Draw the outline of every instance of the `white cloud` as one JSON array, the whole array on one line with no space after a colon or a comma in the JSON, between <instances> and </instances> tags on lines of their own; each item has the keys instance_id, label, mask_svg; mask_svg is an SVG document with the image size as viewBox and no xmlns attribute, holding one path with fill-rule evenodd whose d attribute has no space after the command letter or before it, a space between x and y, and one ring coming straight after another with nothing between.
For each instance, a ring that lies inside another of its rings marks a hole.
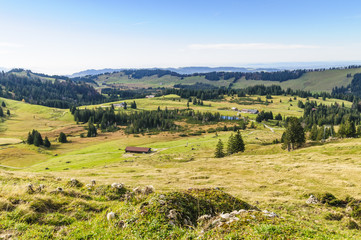
<instances>
[{"instance_id":1,"label":"white cloud","mask_svg":"<svg viewBox=\"0 0 361 240\"><path fill-rule=\"evenodd\" d=\"M279 50L286 49L284 50L297 49L310 49L321 48L318 46L313 45L291 44L285 44L263 43L241 43L233 44L227 43L224 43L220 44L192 44L188 46L189 49L198 50L269 50Z\"/></svg>"}]
</instances>

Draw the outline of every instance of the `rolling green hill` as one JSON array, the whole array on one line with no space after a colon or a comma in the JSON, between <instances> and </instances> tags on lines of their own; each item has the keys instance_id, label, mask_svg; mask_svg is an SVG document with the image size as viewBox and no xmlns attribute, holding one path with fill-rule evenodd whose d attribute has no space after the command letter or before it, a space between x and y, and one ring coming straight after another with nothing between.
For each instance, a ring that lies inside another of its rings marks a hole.
<instances>
[{"instance_id":1,"label":"rolling green hill","mask_svg":"<svg viewBox=\"0 0 361 240\"><path fill-rule=\"evenodd\" d=\"M312 71L304 73L301 77L284 81L275 81L246 79L244 76L238 79L234 77L226 79L222 77L218 80L210 80L203 74L184 75L165 71L160 75L156 74L150 74L140 77L133 74L128 70L118 72L108 73L71 79L77 82L84 81L96 88L114 88L129 89L154 88L171 88L178 84L187 85L192 85L198 83L211 85L217 87L245 88L251 86L263 84L267 86L276 84L285 89L290 88L296 90L308 90L312 92L331 92L334 87L346 86L351 83L354 74L361 73L361 68L351 68L347 69L330 69L322 71ZM27 77L31 79L49 80L54 82L55 79L64 80L69 79L68 77L56 76L52 76L36 73L26 70L16 69L11 72L20 77Z\"/></svg>"},{"instance_id":2,"label":"rolling green hill","mask_svg":"<svg viewBox=\"0 0 361 240\"><path fill-rule=\"evenodd\" d=\"M166 75L159 77L156 75L143 77L138 79L124 73L125 72L108 73L95 76L91 76L93 80L98 83L101 88L110 86L114 87L133 88L146 88L151 87L155 88L160 87L172 87L176 84L191 85L197 83L209 84L218 87L229 87L231 83L232 88L245 88L251 86L262 84L267 85L279 85L284 88L307 90L314 92L331 92L334 87L346 86L351 83L353 74L361 73L361 68L352 68L350 69L335 69L331 70L307 72L299 78L285 81L282 82L276 81L254 80L243 77L235 81L235 78L226 79L221 79L217 81L208 80L204 75L194 76L178 76ZM346 76L351 73L351 78Z\"/></svg>"}]
</instances>

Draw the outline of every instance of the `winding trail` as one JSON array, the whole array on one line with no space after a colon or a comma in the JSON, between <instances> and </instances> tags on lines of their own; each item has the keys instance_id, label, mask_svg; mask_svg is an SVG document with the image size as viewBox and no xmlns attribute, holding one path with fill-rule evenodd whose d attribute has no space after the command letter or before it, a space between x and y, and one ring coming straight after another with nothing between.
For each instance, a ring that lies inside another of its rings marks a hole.
<instances>
[{"instance_id":1,"label":"winding trail","mask_svg":"<svg viewBox=\"0 0 361 240\"><path fill-rule=\"evenodd\" d=\"M25 168L17 167L2 165L0 165L0 168L4 168L17 169L23 169Z\"/></svg>"},{"instance_id":2,"label":"winding trail","mask_svg":"<svg viewBox=\"0 0 361 240\"><path fill-rule=\"evenodd\" d=\"M272 133L274 133L274 129L270 127L264 123L263 124L266 128L270 129Z\"/></svg>"}]
</instances>

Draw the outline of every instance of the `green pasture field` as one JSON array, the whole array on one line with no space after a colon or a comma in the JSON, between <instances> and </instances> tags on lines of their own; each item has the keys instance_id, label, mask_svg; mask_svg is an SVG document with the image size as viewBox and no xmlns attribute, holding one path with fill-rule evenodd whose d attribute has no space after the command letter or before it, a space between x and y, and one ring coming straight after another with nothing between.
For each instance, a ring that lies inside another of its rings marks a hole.
<instances>
[{"instance_id":1,"label":"green pasture field","mask_svg":"<svg viewBox=\"0 0 361 240\"><path fill-rule=\"evenodd\" d=\"M100 133L96 138L81 138L79 134L85 132L84 125L75 123L69 111L33 105L1 98L13 114L0 123L0 201L0 221L2 228L0 234L14 234L21 239L38 238L104 238L129 237L133 239L145 238L138 227L119 229L105 219L108 211L115 211L121 219L128 219L130 224L140 209L146 197L137 199L135 204L95 197L85 188L71 188L67 182L73 177L86 184L94 178L99 186L108 186L114 182L124 183L127 189L152 185L158 193L166 194L191 188L218 188L259 208L275 212L285 219L258 220L244 229L234 226L233 233L215 230L214 235L204 235L202 239L233 238L242 236L246 239L303 239L307 238L322 239L360 239L359 230L349 228L350 215L345 209L323 205L305 205L308 195L329 192L341 199L351 196L361 200L361 143L359 139L339 139L324 143L307 142L303 148L289 152L281 148L281 144L273 144L273 140L281 138L284 128L276 126L276 121L265 122L273 131L260 123L256 123L256 129L248 128L241 131L246 147L245 152L218 159L213 157L216 143L221 139L226 147L231 131L222 131L193 136L188 133L217 127L232 126L238 121L206 125L179 123L187 126L186 132L165 132L154 135L145 134L127 135L120 131L112 133ZM295 100L290 96L274 96L266 106L264 95L241 98L234 96L221 101L204 101L204 106L195 106L190 103L192 110L219 112L228 117L236 114L230 107L256 109L280 113L284 116L302 116L302 109L297 107L298 100L307 101L300 97ZM135 99L139 110L154 110L158 108L186 108L187 100L174 95L148 99ZM25 140L28 132L34 128L51 140L52 146L48 149L11 141ZM179 228L167 227L170 239L187 238L201 234L201 228ZM153 152L149 154L124 153L125 146L151 147ZM44 183L47 190L31 195L26 192L26 184ZM145 225L155 227L146 229L149 239L159 235L158 230L167 225L157 225L154 221ZM333 99L311 99L328 105L336 102L350 107L352 103ZM62 144L55 141L60 131L67 132L69 143ZM343 214L343 218L337 221L327 220L326 215ZM54 195L54 188L62 186L68 195ZM44 213L33 209L36 203L45 208ZM52 205L64 207L57 211L51 209ZM25 200L16 205L10 202L18 199ZM256 115L249 114L253 122ZM259 96L263 103L256 103ZM85 198L88 193L92 199ZM32 221L39 221L35 226ZM353 220L360 224L359 219Z\"/></svg>"}]
</instances>

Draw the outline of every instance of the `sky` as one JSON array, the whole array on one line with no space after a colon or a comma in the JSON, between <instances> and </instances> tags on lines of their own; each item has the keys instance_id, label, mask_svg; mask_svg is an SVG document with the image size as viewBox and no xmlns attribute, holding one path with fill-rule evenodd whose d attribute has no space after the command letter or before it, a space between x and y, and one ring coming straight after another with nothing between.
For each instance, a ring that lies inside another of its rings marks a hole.
<instances>
[{"instance_id":1,"label":"sky","mask_svg":"<svg viewBox=\"0 0 361 240\"><path fill-rule=\"evenodd\" d=\"M361 61L361 1L351 0L311 0L205 0L128 0L104 0L98 1L86 0L31 0L0 0L0 67L13 68L17 67L50 74L68 74L87 69L118 68L180 67L191 66L227 66L240 67L255 64L266 64L294 62L323 62Z\"/></svg>"}]
</instances>

